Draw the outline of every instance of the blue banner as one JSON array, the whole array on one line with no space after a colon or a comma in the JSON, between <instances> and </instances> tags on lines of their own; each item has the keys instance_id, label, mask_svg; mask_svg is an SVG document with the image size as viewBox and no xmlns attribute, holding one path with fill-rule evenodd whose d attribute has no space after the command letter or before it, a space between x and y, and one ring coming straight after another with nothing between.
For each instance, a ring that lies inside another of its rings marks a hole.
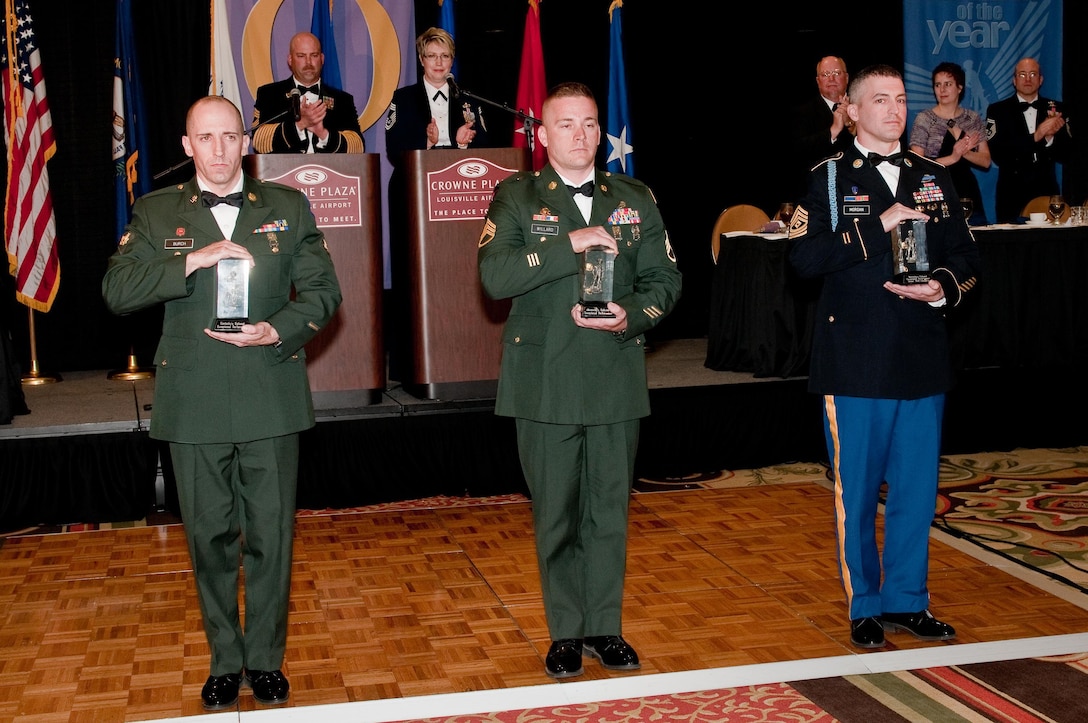
<instances>
[{"instance_id":1,"label":"blue banner","mask_svg":"<svg viewBox=\"0 0 1088 723\"><path fill-rule=\"evenodd\" d=\"M1039 62L1045 81L1041 92L1052 98L1062 99L1062 4L1055 0L988 0L984 2L961 2L957 0L906 0L904 4L904 77L908 99L908 133L918 112L935 105L932 83L932 69L941 62L955 62L964 69L966 78L964 97L960 106L977 111L985 120L988 105L1014 94L1013 79L1015 65L1023 57L1033 57ZM997 166L993 163L987 172L976 171L989 223L994 221Z\"/></svg>"}]
</instances>

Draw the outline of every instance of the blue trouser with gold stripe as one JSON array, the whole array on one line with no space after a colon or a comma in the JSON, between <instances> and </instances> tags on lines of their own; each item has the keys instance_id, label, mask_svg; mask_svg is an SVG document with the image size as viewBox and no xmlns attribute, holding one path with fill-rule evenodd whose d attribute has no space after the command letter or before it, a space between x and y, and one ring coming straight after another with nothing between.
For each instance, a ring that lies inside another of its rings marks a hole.
<instances>
[{"instance_id":1,"label":"blue trouser with gold stripe","mask_svg":"<svg viewBox=\"0 0 1088 723\"><path fill-rule=\"evenodd\" d=\"M846 594L850 620L890 613L920 612L928 607L929 595L927 586L929 530L935 513L944 394L911 400L874 399L829 395L824 396L825 435L834 478L835 511L840 573ZM887 483L884 523L883 555L879 553L876 536L876 520L882 483Z\"/></svg>"}]
</instances>

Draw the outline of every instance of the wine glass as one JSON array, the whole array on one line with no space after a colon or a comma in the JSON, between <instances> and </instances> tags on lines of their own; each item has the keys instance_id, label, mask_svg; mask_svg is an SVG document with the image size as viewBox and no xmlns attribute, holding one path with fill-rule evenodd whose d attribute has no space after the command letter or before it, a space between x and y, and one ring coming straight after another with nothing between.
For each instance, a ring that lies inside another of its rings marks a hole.
<instances>
[{"instance_id":1,"label":"wine glass","mask_svg":"<svg viewBox=\"0 0 1088 723\"><path fill-rule=\"evenodd\" d=\"M973 199L969 197L964 197L960 198L962 207L964 219L966 223L970 224L970 220L973 215L974 205Z\"/></svg>"},{"instance_id":2,"label":"wine glass","mask_svg":"<svg viewBox=\"0 0 1088 723\"><path fill-rule=\"evenodd\" d=\"M1067 204L1063 196L1059 195L1051 195L1049 198L1048 213L1053 224L1059 224L1062 216L1065 212L1067 208Z\"/></svg>"}]
</instances>

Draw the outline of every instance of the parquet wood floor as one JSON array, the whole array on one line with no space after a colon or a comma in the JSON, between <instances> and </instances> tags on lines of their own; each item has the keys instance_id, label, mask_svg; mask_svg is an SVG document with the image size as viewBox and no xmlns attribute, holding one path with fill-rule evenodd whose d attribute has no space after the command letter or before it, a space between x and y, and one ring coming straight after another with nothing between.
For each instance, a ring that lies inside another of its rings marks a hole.
<instances>
[{"instance_id":1,"label":"parquet wood floor","mask_svg":"<svg viewBox=\"0 0 1088 723\"><path fill-rule=\"evenodd\" d=\"M463 507L300 515L297 520L286 672L293 686L289 707L553 684L542 668L549 641L541 603L528 502ZM817 482L638 494L632 500L624 633L643 659L641 672L611 673L589 660L579 681L858 654L849 644L845 605L835 565L831 493ZM0 721L133 721L203 715L199 695L209 663L182 527L177 524L9 538L0 549ZM889 635L890 649L1009 640L1088 631L1088 610L931 538L932 608L960 631L956 642L922 643L904 635ZM238 712L261 708L243 692Z\"/></svg>"}]
</instances>

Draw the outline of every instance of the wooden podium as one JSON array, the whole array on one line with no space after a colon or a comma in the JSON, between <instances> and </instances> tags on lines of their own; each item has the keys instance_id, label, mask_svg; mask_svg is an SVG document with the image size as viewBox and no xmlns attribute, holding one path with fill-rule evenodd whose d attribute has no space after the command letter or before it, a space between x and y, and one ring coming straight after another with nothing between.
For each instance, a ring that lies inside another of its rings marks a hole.
<instances>
[{"instance_id":1,"label":"wooden podium","mask_svg":"<svg viewBox=\"0 0 1088 723\"><path fill-rule=\"evenodd\" d=\"M323 231L334 263L343 298L341 305L327 327L306 346L307 370L316 408L343 408L377 403L385 386L385 355L382 340L382 295L383 285L380 163L378 154L250 154L243 158L243 169L252 176L297 188L308 196L319 228Z\"/></svg>"},{"instance_id":2,"label":"wooden podium","mask_svg":"<svg viewBox=\"0 0 1088 723\"><path fill-rule=\"evenodd\" d=\"M402 179L407 211L408 318L411 332L407 378L402 380L405 389L417 397L439 400L495 397L502 349L501 333L510 309L510 300L493 301L482 290L477 267L477 247L496 183L517 171L530 169L530 157L527 149L501 148L485 149L409 151L405 154Z\"/></svg>"}]
</instances>

